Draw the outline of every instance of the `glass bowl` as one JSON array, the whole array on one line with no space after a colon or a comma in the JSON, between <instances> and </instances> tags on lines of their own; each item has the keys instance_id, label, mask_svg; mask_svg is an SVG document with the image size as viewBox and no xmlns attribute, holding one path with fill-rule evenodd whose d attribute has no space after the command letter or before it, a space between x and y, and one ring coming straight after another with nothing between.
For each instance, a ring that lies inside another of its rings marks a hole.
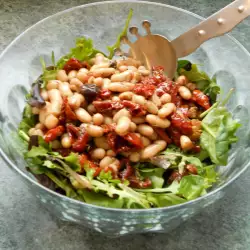
<instances>
[{"instance_id":1,"label":"glass bowl","mask_svg":"<svg viewBox=\"0 0 250 250\"><path fill-rule=\"evenodd\" d=\"M210 204L223 197L227 189L227 186L243 173L249 165L250 148L248 143L250 136L248 114L250 106L250 90L249 85L250 57L246 49L233 38L229 36L225 36L211 40L202 45L197 51L187 58L196 63L211 76L216 76L218 83L226 93L230 88L235 88L235 94L227 105L234 117L239 119L242 125L238 133L240 140L231 150L229 163L227 167L218 167L222 180L208 194L195 200L183 204L170 207L144 210L132 210L110 209L87 204L66 197L41 186L31 174L26 171L25 163L13 138L13 133L16 129L21 118L22 110L25 104L25 95L30 88L31 84L41 72L40 57L44 57L46 62L50 62L51 51L55 51L56 59L65 54L74 44L75 38L83 35L93 39L97 48L105 51L107 45L113 44L122 28L130 8L134 9L134 13L131 24L140 27L142 20L146 19L152 22L152 32L167 36L171 40L198 23L202 18L184 10L161 4L136 1L112 1L85 5L73 8L59 13L44 19L28 29L15 39L0 56L0 139L1 155L11 168L19 174L22 180L26 182L29 189L41 202L44 206L56 216L64 220L80 224L111 236L116 236L130 233L165 232L171 230Z\"/></svg>"}]
</instances>

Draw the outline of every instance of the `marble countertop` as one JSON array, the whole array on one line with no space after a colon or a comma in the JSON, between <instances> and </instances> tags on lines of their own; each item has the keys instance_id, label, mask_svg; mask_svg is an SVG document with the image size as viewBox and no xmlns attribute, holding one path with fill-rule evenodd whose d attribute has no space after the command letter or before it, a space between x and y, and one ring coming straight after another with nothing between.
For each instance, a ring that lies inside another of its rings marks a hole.
<instances>
[{"instance_id":1,"label":"marble countertop","mask_svg":"<svg viewBox=\"0 0 250 250\"><path fill-rule=\"evenodd\" d=\"M110 239L89 230L74 225L59 221L41 207L39 201L29 193L27 188L17 175L8 168L4 162L0 159L0 250L14 250L73 249L95 250L104 249L114 250L137 249L153 249L194 250L198 249L209 250L245 250L250 249L250 197L249 193L250 187L250 169L231 186L228 193L224 199L212 205L170 233L166 234L158 234L127 236L120 238ZM0 52L20 33L33 24L42 19L59 11L75 6L94 1L82 0L9 0L0 0ZM206 17L232 1L228 0L159 0L159 2L175 5ZM231 33L250 51L250 19L247 19Z\"/></svg>"}]
</instances>

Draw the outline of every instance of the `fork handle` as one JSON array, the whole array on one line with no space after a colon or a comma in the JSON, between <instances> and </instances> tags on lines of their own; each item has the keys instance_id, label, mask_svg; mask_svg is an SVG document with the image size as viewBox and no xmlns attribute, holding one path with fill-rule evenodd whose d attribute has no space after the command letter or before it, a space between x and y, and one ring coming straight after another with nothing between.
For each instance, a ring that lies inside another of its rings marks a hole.
<instances>
[{"instance_id":1,"label":"fork handle","mask_svg":"<svg viewBox=\"0 0 250 250\"><path fill-rule=\"evenodd\" d=\"M214 37L220 36L230 31L238 24L250 15L250 0L236 0L219 11L212 15L202 22L188 31L178 37L171 42L176 52L177 59L188 55L197 49L201 44L210 39Z\"/></svg>"}]
</instances>

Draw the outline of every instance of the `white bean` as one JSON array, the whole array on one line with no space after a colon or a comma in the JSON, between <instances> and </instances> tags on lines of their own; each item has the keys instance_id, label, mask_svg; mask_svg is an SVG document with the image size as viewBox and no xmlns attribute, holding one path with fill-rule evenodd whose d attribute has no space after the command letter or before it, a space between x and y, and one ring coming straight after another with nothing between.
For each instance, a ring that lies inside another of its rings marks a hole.
<instances>
[{"instance_id":1,"label":"white bean","mask_svg":"<svg viewBox=\"0 0 250 250\"><path fill-rule=\"evenodd\" d=\"M77 78L72 78L70 81L70 87L72 90L73 85L75 90L79 91L81 86L83 85L82 81L81 81Z\"/></svg>"},{"instance_id":2,"label":"white bean","mask_svg":"<svg viewBox=\"0 0 250 250\"><path fill-rule=\"evenodd\" d=\"M42 98L45 100L43 101L48 101L49 97L48 96L48 92L44 89L42 89L40 93Z\"/></svg>"},{"instance_id":3,"label":"white bean","mask_svg":"<svg viewBox=\"0 0 250 250\"><path fill-rule=\"evenodd\" d=\"M162 103L161 104L161 99L159 97L156 93L154 93L151 98L151 101L158 107L160 107Z\"/></svg>"},{"instance_id":4,"label":"white bean","mask_svg":"<svg viewBox=\"0 0 250 250\"><path fill-rule=\"evenodd\" d=\"M96 147L101 148L103 148L105 150L109 150L110 148L109 144L108 143L106 138L104 137L96 137L95 139L94 137L94 142L96 146Z\"/></svg>"},{"instance_id":5,"label":"white bean","mask_svg":"<svg viewBox=\"0 0 250 250\"><path fill-rule=\"evenodd\" d=\"M115 129L116 133L120 135L121 136L125 135L129 132L130 124L131 121L130 118L126 117L122 117L117 121L117 125Z\"/></svg>"},{"instance_id":6,"label":"white bean","mask_svg":"<svg viewBox=\"0 0 250 250\"><path fill-rule=\"evenodd\" d=\"M116 154L113 150L109 149L108 151L107 149L106 155L111 157L115 157L116 155Z\"/></svg>"},{"instance_id":7,"label":"white bean","mask_svg":"<svg viewBox=\"0 0 250 250\"><path fill-rule=\"evenodd\" d=\"M115 69L113 68L97 68L99 69L94 69L92 72L94 77L108 77L114 74L115 73Z\"/></svg>"},{"instance_id":8,"label":"white bean","mask_svg":"<svg viewBox=\"0 0 250 250\"><path fill-rule=\"evenodd\" d=\"M46 89L49 90L53 89L57 89L59 84L61 81L57 80L49 80L46 86Z\"/></svg>"},{"instance_id":9,"label":"white bean","mask_svg":"<svg viewBox=\"0 0 250 250\"><path fill-rule=\"evenodd\" d=\"M68 74L68 79L69 81L74 78L76 78L78 72L75 70L71 70Z\"/></svg>"},{"instance_id":10,"label":"white bean","mask_svg":"<svg viewBox=\"0 0 250 250\"><path fill-rule=\"evenodd\" d=\"M82 83L86 83L87 82L89 77L87 73L88 72L79 71L76 76L76 78L82 82Z\"/></svg>"},{"instance_id":11,"label":"white bean","mask_svg":"<svg viewBox=\"0 0 250 250\"><path fill-rule=\"evenodd\" d=\"M102 114L98 113L97 113L93 115L93 123L96 125L100 125L104 122L104 118Z\"/></svg>"},{"instance_id":12,"label":"white bean","mask_svg":"<svg viewBox=\"0 0 250 250\"><path fill-rule=\"evenodd\" d=\"M184 86L179 87L179 90L178 90L181 97L186 100L190 100L192 98L192 94L188 88Z\"/></svg>"},{"instance_id":13,"label":"white bean","mask_svg":"<svg viewBox=\"0 0 250 250\"><path fill-rule=\"evenodd\" d=\"M103 54L99 53L97 53L95 57L95 64L98 64L103 63L104 59L105 58Z\"/></svg>"},{"instance_id":14,"label":"white bean","mask_svg":"<svg viewBox=\"0 0 250 250\"><path fill-rule=\"evenodd\" d=\"M158 116L149 114L149 115L146 116L146 121L151 125L157 127L164 128L168 128L170 125L170 121L167 119L162 119L159 117Z\"/></svg>"},{"instance_id":15,"label":"white bean","mask_svg":"<svg viewBox=\"0 0 250 250\"><path fill-rule=\"evenodd\" d=\"M119 103L120 99L118 96L113 96L112 99L112 101L118 101Z\"/></svg>"},{"instance_id":16,"label":"white bean","mask_svg":"<svg viewBox=\"0 0 250 250\"><path fill-rule=\"evenodd\" d=\"M137 125L133 122L131 122L130 125L130 131L132 132L136 131L137 127Z\"/></svg>"},{"instance_id":17,"label":"white bean","mask_svg":"<svg viewBox=\"0 0 250 250\"><path fill-rule=\"evenodd\" d=\"M87 81L88 84L93 84L95 79L95 77L94 76L90 76Z\"/></svg>"},{"instance_id":18,"label":"white bean","mask_svg":"<svg viewBox=\"0 0 250 250\"><path fill-rule=\"evenodd\" d=\"M85 100L83 95L82 95L78 93L74 93L71 97L68 98L68 104L69 104L71 108L76 109L78 109L84 101Z\"/></svg>"},{"instance_id":19,"label":"white bean","mask_svg":"<svg viewBox=\"0 0 250 250\"><path fill-rule=\"evenodd\" d=\"M133 90L133 89L135 85L135 84L128 82L112 82L108 85L108 89L111 91L116 92L124 92Z\"/></svg>"},{"instance_id":20,"label":"white bean","mask_svg":"<svg viewBox=\"0 0 250 250\"><path fill-rule=\"evenodd\" d=\"M158 116L161 118L165 118L175 111L176 109L176 107L174 103L168 103L164 105L158 112Z\"/></svg>"},{"instance_id":21,"label":"white bean","mask_svg":"<svg viewBox=\"0 0 250 250\"><path fill-rule=\"evenodd\" d=\"M67 82L68 81L68 77L65 70L58 70L57 74L56 79L62 81L63 82Z\"/></svg>"},{"instance_id":22,"label":"white bean","mask_svg":"<svg viewBox=\"0 0 250 250\"><path fill-rule=\"evenodd\" d=\"M90 155L92 156L90 157L94 160L100 160L104 158L106 153L104 149L100 148L97 148L93 150Z\"/></svg>"},{"instance_id":23,"label":"white bean","mask_svg":"<svg viewBox=\"0 0 250 250\"><path fill-rule=\"evenodd\" d=\"M135 83L139 82L141 79L141 74L138 72L133 72L133 76L131 81L129 82Z\"/></svg>"},{"instance_id":24,"label":"white bean","mask_svg":"<svg viewBox=\"0 0 250 250\"><path fill-rule=\"evenodd\" d=\"M145 103L145 107L148 112L152 114L157 114L158 112L158 108L152 101L148 101Z\"/></svg>"},{"instance_id":25,"label":"white bean","mask_svg":"<svg viewBox=\"0 0 250 250\"><path fill-rule=\"evenodd\" d=\"M145 69L138 69L138 72L143 76L148 76L150 73L150 71Z\"/></svg>"},{"instance_id":26,"label":"white bean","mask_svg":"<svg viewBox=\"0 0 250 250\"><path fill-rule=\"evenodd\" d=\"M116 158L108 156L106 156L100 161L99 166L102 168L108 167L110 165L115 162Z\"/></svg>"},{"instance_id":27,"label":"white bean","mask_svg":"<svg viewBox=\"0 0 250 250\"><path fill-rule=\"evenodd\" d=\"M45 129L45 128L44 124L40 123L37 123L35 127L37 129L41 129L41 130Z\"/></svg>"},{"instance_id":28,"label":"white bean","mask_svg":"<svg viewBox=\"0 0 250 250\"><path fill-rule=\"evenodd\" d=\"M119 67L119 71L122 72L126 71L128 68L127 66L123 65Z\"/></svg>"},{"instance_id":29,"label":"white bean","mask_svg":"<svg viewBox=\"0 0 250 250\"><path fill-rule=\"evenodd\" d=\"M186 151L186 150L190 150L192 149L194 145L193 143L188 136L182 135L180 138L180 144L182 149Z\"/></svg>"},{"instance_id":30,"label":"white bean","mask_svg":"<svg viewBox=\"0 0 250 250\"><path fill-rule=\"evenodd\" d=\"M146 147L151 144L151 142L147 137L143 136L141 136L141 140L144 147Z\"/></svg>"},{"instance_id":31,"label":"white bean","mask_svg":"<svg viewBox=\"0 0 250 250\"><path fill-rule=\"evenodd\" d=\"M111 80L107 78L104 78L103 80L103 84L102 88L104 89L108 89L109 83L110 85Z\"/></svg>"},{"instance_id":32,"label":"white bean","mask_svg":"<svg viewBox=\"0 0 250 250\"><path fill-rule=\"evenodd\" d=\"M137 152L132 152L130 156L129 155L129 160L132 162L139 162L140 160L140 154Z\"/></svg>"},{"instance_id":33,"label":"white bean","mask_svg":"<svg viewBox=\"0 0 250 250\"><path fill-rule=\"evenodd\" d=\"M87 107L87 111L91 114L97 113L96 112L96 110L93 104L89 104Z\"/></svg>"},{"instance_id":34,"label":"white bean","mask_svg":"<svg viewBox=\"0 0 250 250\"><path fill-rule=\"evenodd\" d=\"M170 103L171 101L171 95L167 93L163 94L160 98L162 104Z\"/></svg>"},{"instance_id":35,"label":"white bean","mask_svg":"<svg viewBox=\"0 0 250 250\"><path fill-rule=\"evenodd\" d=\"M67 134L63 134L61 138L61 144L63 148L70 148L72 144L70 136L66 133Z\"/></svg>"},{"instance_id":36,"label":"white bean","mask_svg":"<svg viewBox=\"0 0 250 250\"><path fill-rule=\"evenodd\" d=\"M90 72L92 72L96 69L103 68L109 68L110 66L110 62L103 62L99 64L95 64L91 67Z\"/></svg>"},{"instance_id":37,"label":"white bean","mask_svg":"<svg viewBox=\"0 0 250 250\"><path fill-rule=\"evenodd\" d=\"M144 124L141 124L137 126L137 129L140 134L148 137L153 135L154 131L152 127L148 125Z\"/></svg>"},{"instance_id":38,"label":"white bean","mask_svg":"<svg viewBox=\"0 0 250 250\"><path fill-rule=\"evenodd\" d=\"M131 118L131 114L130 113L127 109L124 108L120 110L113 116L113 120L116 124L121 117L125 117L125 116L129 118Z\"/></svg>"},{"instance_id":39,"label":"white bean","mask_svg":"<svg viewBox=\"0 0 250 250\"><path fill-rule=\"evenodd\" d=\"M126 71L121 73L115 74L114 73L111 77L111 82L120 82L127 81L129 82L132 78L132 72L128 70Z\"/></svg>"},{"instance_id":40,"label":"white bean","mask_svg":"<svg viewBox=\"0 0 250 250\"><path fill-rule=\"evenodd\" d=\"M134 94L132 97L132 101L135 103L142 105L144 105L146 101L145 97L143 96Z\"/></svg>"},{"instance_id":41,"label":"white bean","mask_svg":"<svg viewBox=\"0 0 250 250\"><path fill-rule=\"evenodd\" d=\"M87 124L86 126L86 130L89 135L93 137L99 137L103 136L104 130L103 132L103 128L99 126L90 124Z\"/></svg>"},{"instance_id":42,"label":"white bean","mask_svg":"<svg viewBox=\"0 0 250 250\"><path fill-rule=\"evenodd\" d=\"M119 93L119 98L122 100L131 100L134 94L133 92L127 91L128 92L124 92L120 94Z\"/></svg>"},{"instance_id":43,"label":"white bean","mask_svg":"<svg viewBox=\"0 0 250 250\"><path fill-rule=\"evenodd\" d=\"M62 96L64 96L68 97L73 95L72 90L71 92L70 86L68 82L60 82L58 86L58 88Z\"/></svg>"},{"instance_id":44,"label":"white bean","mask_svg":"<svg viewBox=\"0 0 250 250\"><path fill-rule=\"evenodd\" d=\"M45 126L49 129L55 128L58 124L59 122L58 118L52 114L48 114L50 115L46 116L44 123Z\"/></svg>"},{"instance_id":45,"label":"white bean","mask_svg":"<svg viewBox=\"0 0 250 250\"><path fill-rule=\"evenodd\" d=\"M84 123L90 123L92 121L92 117L91 116L86 110L82 108L79 108L75 110L76 115L79 120Z\"/></svg>"},{"instance_id":46,"label":"white bean","mask_svg":"<svg viewBox=\"0 0 250 250\"><path fill-rule=\"evenodd\" d=\"M97 86L101 88L103 85L103 78L102 77L98 77L94 79L93 83L97 85Z\"/></svg>"},{"instance_id":47,"label":"white bean","mask_svg":"<svg viewBox=\"0 0 250 250\"><path fill-rule=\"evenodd\" d=\"M132 119L132 123L133 122L136 124L140 124L145 123L146 119L147 118L143 116L141 117L132 117L131 121Z\"/></svg>"},{"instance_id":48,"label":"white bean","mask_svg":"<svg viewBox=\"0 0 250 250\"><path fill-rule=\"evenodd\" d=\"M113 123L113 119L111 117L105 116L104 117L104 124L108 125Z\"/></svg>"},{"instance_id":49,"label":"white bean","mask_svg":"<svg viewBox=\"0 0 250 250\"><path fill-rule=\"evenodd\" d=\"M49 108L50 109L50 113L54 114L56 116L60 114L61 112L62 104L63 102L61 94L59 90L57 89L52 89L48 91L48 94L51 104Z\"/></svg>"},{"instance_id":50,"label":"white bean","mask_svg":"<svg viewBox=\"0 0 250 250\"><path fill-rule=\"evenodd\" d=\"M178 77L176 81L177 84L181 86L186 85L188 82L188 80L186 76L182 75Z\"/></svg>"},{"instance_id":51,"label":"white bean","mask_svg":"<svg viewBox=\"0 0 250 250\"><path fill-rule=\"evenodd\" d=\"M151 158L156 155L160 152L166 148L167 144L164 140L158 140L160 141L156 141L152 144L143 149L142 148L141 154L141 158L143 159L147 159Z\"/></svg>"}]
</instances>

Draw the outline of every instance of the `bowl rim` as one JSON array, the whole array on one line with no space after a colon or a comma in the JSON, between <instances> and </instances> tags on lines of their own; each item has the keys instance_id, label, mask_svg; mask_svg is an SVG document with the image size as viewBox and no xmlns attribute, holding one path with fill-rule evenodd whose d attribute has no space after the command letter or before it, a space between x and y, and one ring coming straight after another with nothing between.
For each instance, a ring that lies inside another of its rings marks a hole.
<instances>
[{"instance_id":1,"label":"bowl rim","mask_svg":"<svg viewBox=\"0 0 250 250\"><path fill-rule=\"evenodd\" d=\"M41 188L46 192L48 192L53 196L57 196L61 199L65 199L65 201L73 202L77 205L83 206L87 206L89 208L104 210L113 212L134 213L145 213L157 211L157 212L166 211L171 211L177 209L183 208L187 208L193 204L198 203L204 199L214 195L225 188L231 184L240 177L242 173L246 171L250 164L250 161L238 172L236 174L232 179L220 186L216 189L204 195L193 200L187 201L187 202L167 207L154 208L142 209L132 209L114 208L98 206L74 199L58 193L42 185L27 175L14 164L8 157L0 146L0 155L7 165L8 165L28 181L37 186ZM59 16L77 9L85 8L98 5L109 4L134 3L152 5L165 7L183 12L192 16L200 20L204 20L206 19L190 11L174 6L162 3L153 2L137 0L122 0L124 1L117 0L112 1L107 1L90 3L76 6L67 9L56 13L46 17L32 25L20 34L4 49L0 55L0 61L3 57L16 41L24 35L30 30L34 28L39 24L44 22L56 16ZM250 57L250 52L236 39L232 36L228 34L225 35L231 40L246 54Z\"/></svg>"}]
</instances>

